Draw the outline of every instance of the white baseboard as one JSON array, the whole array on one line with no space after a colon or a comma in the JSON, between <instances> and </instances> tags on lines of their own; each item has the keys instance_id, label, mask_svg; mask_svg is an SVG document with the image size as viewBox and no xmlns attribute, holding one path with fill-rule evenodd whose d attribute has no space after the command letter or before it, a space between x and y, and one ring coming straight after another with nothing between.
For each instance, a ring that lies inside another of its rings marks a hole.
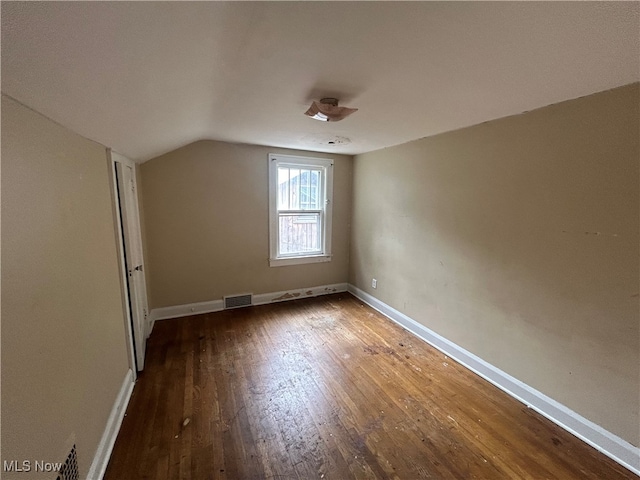
<instances>
[{"instance_id":1,"label":"white baseboard","mask_svg":"<svg viewBox=\"0 0 640 480\"><path fill-rule=\"evenodd\" d=\"M283 291L264 294L258 294L253 296L253 304L258 305L312 297L336 293L346 292L348 289L348 283L341 283L339 284L335 284L327 285Z\"/></svg>"},{"instance_id":2,"label":"white baseboard","mask_svg":"<svg viewBox=\"0 0 640 480\"><path fill-rule=\"evenodd\" d=\"M199 314L216 312L223 310L223 299L209 301L158 308L152 309L150 314L152 321L162 320L182 317Z\"/></svg>"},{"instance_id":3,"label":"white baseboard","mask_svg":"<svg viewBox=\"0 0 640 480\"><path fill-rule=\"evenodd\" d=\"M253 295L253 305L259 305L310 297L335 293L346 292L348 288L348 283L342 283L338 284L334 284L276 292ZM151 319L152 323L158 320L177 318L186 316L220 311L224 309L223 299L210 301L158 308L151 310Z\"/></svg>"},{"instance_id":4,"label":"white baseboard","mask_svg":"<svg viewBox=\"0 0 640 480\"><path fill-rule=\"evenodd\" d=\"M102 480L106 470L121 424L135 384L133 372L130 368L126 375L110 414L103 434L87 476L87 480Z\"/></svg>"},{"instance_id":5,"label":"white baseboard","mask_svg":"<svg viewBox=\"0 0 640 480\"><path fill-rule=\"evenodd\" d=\"M582 416L556 401L485 361L388 305L349 283L348 291L393 321L507 393L606 455L635 474L640 475L640 449Z\"/></svg>"}]
</instances>

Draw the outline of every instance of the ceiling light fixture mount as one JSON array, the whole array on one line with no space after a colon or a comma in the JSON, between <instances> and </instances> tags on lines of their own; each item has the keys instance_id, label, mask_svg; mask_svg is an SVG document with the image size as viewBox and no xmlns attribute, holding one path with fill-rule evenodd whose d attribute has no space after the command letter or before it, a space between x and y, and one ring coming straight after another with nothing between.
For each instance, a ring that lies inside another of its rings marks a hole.
<instances>
[{"instance_id":1,"label":"ceiling light fixture mount","mask_svg":"<svg viewBox=\"0 0 640 480\"><path fill-rule=\"evenodd\" d=\"M359 109L355 108L342 107L338 106L338 99L330 97L326 98L322 98L319 102L313 101L310 107L304 114L319 121L333 121L331 122L339 121L345 118Z\"/></svg>"},{"instance_id":2,"label":"ceiling light fixture mount","mask_svg":"<svg viewBox=\"0 0 640 480\"><path fill-rule=\"evenodd\" d=\"M314 133L303 136L300 140L304 143L311 146L336 147L346 146L352 142L348 137L327 133Z\"/></svg>"}]
</instances>

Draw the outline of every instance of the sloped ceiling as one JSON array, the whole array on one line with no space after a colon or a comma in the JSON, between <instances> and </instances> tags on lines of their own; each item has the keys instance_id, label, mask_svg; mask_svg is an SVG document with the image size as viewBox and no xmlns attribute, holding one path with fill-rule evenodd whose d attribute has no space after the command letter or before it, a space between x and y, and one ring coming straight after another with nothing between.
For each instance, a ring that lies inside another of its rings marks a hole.
<instances>
[{"instance_id":1,"label":"sloped ceiling","mask_svg":"<svg viewBox=\"0 0 640 480\"><path fill-rule=\"evenodd\" d=\"M197 140L207 139L353 154L374 150L601 91L640 80L640 3L636 2L490 2L2 2L2 92L56 121L135 160L143 161ZM302 115L312 100L328 96L338 97L343 105L361 109L340 123L321 123ZM351 139L348 145L331 146L326 143L337 136Z\"/></svg>"}]
</instances>

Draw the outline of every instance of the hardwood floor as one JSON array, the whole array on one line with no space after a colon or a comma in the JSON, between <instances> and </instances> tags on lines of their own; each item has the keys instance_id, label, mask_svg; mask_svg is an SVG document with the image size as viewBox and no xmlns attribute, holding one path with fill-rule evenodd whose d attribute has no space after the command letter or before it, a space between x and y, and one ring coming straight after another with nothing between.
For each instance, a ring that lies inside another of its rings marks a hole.
<instances>
[{"instance_id":1,"label":"hardwood floor","mask_svg":"<svg viewBox=\"0 0 640 480\"><path fill-rule=\"evenodd\" d=\"M163 479L495 479L629 479L638 477L396 325L349 294L333 295L157 322L148 344L146 370L138 379L104 479L108 480Z\"/></svg>"}]
</instances>

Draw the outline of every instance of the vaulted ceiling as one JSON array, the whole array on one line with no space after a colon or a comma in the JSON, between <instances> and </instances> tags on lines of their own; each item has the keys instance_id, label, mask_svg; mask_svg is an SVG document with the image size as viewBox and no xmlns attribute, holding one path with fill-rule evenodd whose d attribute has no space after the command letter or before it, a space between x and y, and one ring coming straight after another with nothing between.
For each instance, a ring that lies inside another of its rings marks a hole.
<instances>
[{"instance_id":1,"label":"vaulted ceiling","mask_svg":"<svg viewBox=\"0 0 640 480\"><path fill-rule=\"evenodd\" d=\"M207 139L353 154L369 151L545 106L640 80L640 2L315 2L2 2L2 91L65 126L140 162L197 140ZM302 115L312 101L326 96L339 98L342 105L359 108L358 112L340 122L319 122ZM351 143L339 144L345 137Z\"/></svg>"}]
</instances>

